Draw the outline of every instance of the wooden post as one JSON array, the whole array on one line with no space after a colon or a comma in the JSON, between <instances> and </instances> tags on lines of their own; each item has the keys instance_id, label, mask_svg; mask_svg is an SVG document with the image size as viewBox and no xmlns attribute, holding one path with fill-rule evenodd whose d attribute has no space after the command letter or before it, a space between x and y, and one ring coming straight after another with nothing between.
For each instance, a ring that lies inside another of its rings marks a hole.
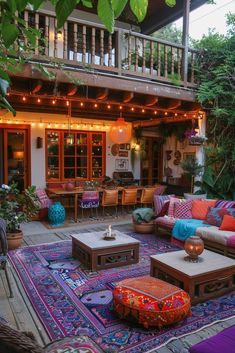
<instances>
[{"instance_id":1,"label":"wooden post","mask_svg":"<svg viewBox=\"0 0 235 353\"><path fill-rule=\"evenodd\" d=\"M189 22L190 4L190 0L184 0L183 17L183 34L182 43L184 47L183 52L183 56L182 73L184 84L184 86L187 86L188 78L188 57L189 37Z\"/></svg>"}]
</instances>

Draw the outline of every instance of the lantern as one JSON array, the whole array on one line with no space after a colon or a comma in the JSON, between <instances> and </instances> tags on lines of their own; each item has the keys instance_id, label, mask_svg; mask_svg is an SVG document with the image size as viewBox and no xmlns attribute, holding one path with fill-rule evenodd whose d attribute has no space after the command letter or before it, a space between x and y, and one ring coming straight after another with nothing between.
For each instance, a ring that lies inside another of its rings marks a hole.
<instances>
[{"instance_id":1,"label":"lantern","mask_svg":"<svg viewBox=\"0 0 235 353\"><path fill-rule=\"evenodd\" d=\"M124 118L120 117L113 123L113 124L110 130L110 138L113 143L119 144L128 143L131 139L131 129L129 125L125 122Z\"/></svg>"},{"instance_id":2,"label":"lantern","mask_svg":"<svg viewBox=\"0 0 235 353\"><path fill-rule=\"evenodd\" d=\"M193 262L198 262L202 261L198 256L203 252L204 248L204 244L202 239L198 236L191 236L185 241L184 248L186 252L189 256L186 256L185 259L186 261Z\"/></svg>"}]
</instances>

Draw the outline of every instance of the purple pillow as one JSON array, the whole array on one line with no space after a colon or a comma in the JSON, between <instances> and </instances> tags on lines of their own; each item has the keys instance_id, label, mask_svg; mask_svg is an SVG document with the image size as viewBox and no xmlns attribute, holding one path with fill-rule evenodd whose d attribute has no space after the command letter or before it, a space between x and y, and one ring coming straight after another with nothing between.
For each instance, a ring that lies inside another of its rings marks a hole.
<instances>
[{"instance_id":1,"label":"purple pillow","mask_svg":"<svg viewBox=\"0 0 235 353\"><path fill-rule=\"evenodd\" d=\"M189 352L192 353L223 353L221 352L228 353L235 353L235 325L225 329L221 332L190 347Z\"/></svg>"},{"instance_id":2,"label":"purple pillow","mask_svg":"<svg viewBox=\"0 0 235 353\"><path fill-rule=\"evenodd\" d=\"M215 204L215 207L218 208L235 208L235 201L225 200L217 200Z\"/></svg>"},{"instance_id":3,"label":"purple pillow","mask_svg":"<svg viewBox=\"0 0 235 353\"><path fill-rule=\"evenodd\" d=\"M213 207L209 207L208 210L208 212L205 220L203 223L212 225L220 227L221 224L223 220L224 215L230 215L234 217L235 217L235 208L228 208L224 207L220 208Z\"/></svg>"}]
</instances>

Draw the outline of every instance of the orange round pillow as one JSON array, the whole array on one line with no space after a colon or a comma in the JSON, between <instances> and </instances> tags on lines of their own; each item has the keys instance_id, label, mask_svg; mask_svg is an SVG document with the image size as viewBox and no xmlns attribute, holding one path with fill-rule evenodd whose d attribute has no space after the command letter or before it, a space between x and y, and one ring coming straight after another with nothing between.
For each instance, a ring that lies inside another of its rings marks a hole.
<instances>
[{"instance_id":1,"label":"orange round pillow","mask_svg":"<svg viewBox=\"0 0 235 353\"><path fill-rule=\"evenodd\" d=\"M148 276L141 276L141 277L126 279L118 283L113 292L113 299L114 309L118 316L123 319L126 319L135 323L142 324L146 329L150 326L155 326L159 328L175 323L182 320L191 314L190 296L182 289L156 278Z\"/></svg>"},{"instance_id":2,"label":"orange round pillow","mask_svg":"<svg viewBox=\"0 0 235 353\"><path fill-rule=\"evenodd\" d=\"M209 207L213 207L215 206L216 200L193 200L192 205L192 218L197 219L205 220L207 216L208 210Z\"/></svg>"},{"instance_id":3,"label":"orange round pillow","mask_svg":"<svg viewBox=\"0 0 235 353\"><path fill-rule=\"evenodd\" d=\"M220 230L235 231L235 217L228 215L224 215L220 228L219 228Z\"/></svg>"}]
</instances>

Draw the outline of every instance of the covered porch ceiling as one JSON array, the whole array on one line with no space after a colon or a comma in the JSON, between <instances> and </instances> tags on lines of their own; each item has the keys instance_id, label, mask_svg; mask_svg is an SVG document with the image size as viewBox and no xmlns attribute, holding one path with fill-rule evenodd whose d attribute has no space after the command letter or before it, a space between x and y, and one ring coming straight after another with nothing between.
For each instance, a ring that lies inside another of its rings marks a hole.
<instances>
[{"instance_id":1,"label":"covered porch ceiling","mask_svg":"<svg viewBox=\"0 0 235 353\"><path fill-rule=\"evenodd\" d=\"M116 119L122 113L126 121L131 122L135 125L142 124L147 126L151 126L157 125L161 122L169 122L193 119L196 117L201 108L199 104L195 102L195 94L194 90L152 82L146 82L143 80L136 80L126 77L123 78L82 73L76 73L81 82L81 85L76 85L71 82L64 72L58 71L55 80L44 79L41 73L32 70L32 67L28 64L20 74L12 77L11 89L9 93L8 99L13 106L17 111L21 111L67 115L68 113L68 102L70 102L71 108L71 116L75 118L102 119L112 121Z\"/></svg>"}]
</instances>

